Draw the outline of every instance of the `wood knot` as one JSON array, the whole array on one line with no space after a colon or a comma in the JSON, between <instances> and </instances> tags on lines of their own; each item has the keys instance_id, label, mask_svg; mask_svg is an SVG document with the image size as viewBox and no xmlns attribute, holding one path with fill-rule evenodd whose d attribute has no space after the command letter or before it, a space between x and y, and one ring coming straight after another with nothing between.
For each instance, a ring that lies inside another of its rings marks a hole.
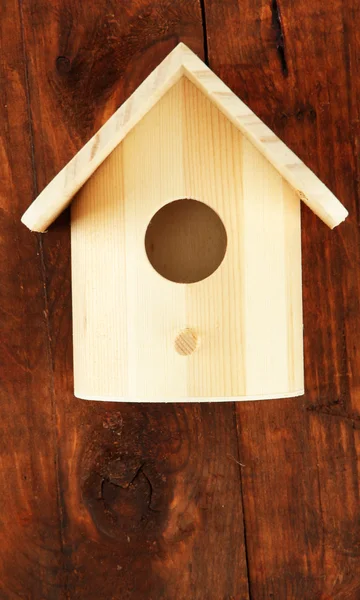
<instances>
[{"instance_id":1,"label":"wood knot","mask_svg":"<svg viewBox=\"0 0 360 600\"><path fill-rule=\"evenodd\" d=\"M56 68L58 72L58 73L62 74L69 73L71 69L71 62L69 58L65 56L58 56L56 60Z\"/></svg>"},{"instance_id":2,"label":"wood knot","mask_svg":"<svg viewBox=\"0 0 360 600\"><path fill-rule=\"evenodd\" d=\"M174 345L177 353L183 356L186 356L191 354L198 348L199 344L199 338L197 334L192 328L186 328L180 331L176 337Z\"/></svg>"}]
</instances>

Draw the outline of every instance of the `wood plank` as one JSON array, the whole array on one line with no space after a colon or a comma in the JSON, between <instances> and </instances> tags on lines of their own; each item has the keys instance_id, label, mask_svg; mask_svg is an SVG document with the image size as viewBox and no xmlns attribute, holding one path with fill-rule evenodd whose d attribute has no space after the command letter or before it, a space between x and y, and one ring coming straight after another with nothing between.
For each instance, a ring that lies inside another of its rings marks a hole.
<instances>
[{"instance_id":1,"label":"wood plank","mask_svg":"<svg viewBox=\"0 0 360 600\"><path fill-rule=\"evenodd\" d=\"M186 406L113 404L81 401L73 398L70 283L70 259L68 214L64 214L43 240L49 307L58 446L66 578L63 595L68 598L94 598L173 600L233 598L244 600L248 597L239 472L233 405L208 407L191 404ZM29 58L29 75L38 186L42 188L128 96L181 38L201 56L203 44L200 9L197 2L141 1L125 6L102 1L90 6L78 1L46 3L42 0L24 4L26 53Z\"/></svg>"},{"instance_id":2,"label":"wood plank","mask_svg":"<svg viewBox=\"0 0 360 600\"><path fill-rule=\"evenodd\" d=\"M355 598L360 596L359 511L359 483L358 474L360 406L359 386L360 368L359 344L360 328L359 232L357 224L359 201L359 167L357 163L359 123L359 80L356 74L359 46L357 25L360 15L357 3L349 1L345 7L337 0L325 4L319 0L291 3L284 0L270 3L264 0L221 3L205 0L210 67L299 155L346 205L350 213L349 220L334 232L328 232L308 210L302 210L303 268L306 396L304 400L287 400L237 404L240 461L246 466L242 467L244 507L251 597L256 599L299 600L306 598L336 599Z\"/></svg>"},{"instance_id":3,"label":"wood plank","mask_svg":"<svg viewBox=\"0 0 360 600\"><path fill-rule=\"evenodd\" d=\"M301 310L295 316L295 322L289 318L288 307L292 302L291 295L287 294L292 280L293 294L297 303L301 297L301 278L294 276L301 261L301 248L298 224L298 236L294 235L292 241L293 247L291 255L286 241L285 216L287 209L298 223L300 215L299 206L300 202L289 186L279 175L272 166L247 140L243 150L244 229L243 233L246 262L244 266L245 308L244 326L246 330L244 352L246 359L246 386L248 395L263 396L273 398L294 395L302 395L304 386L302 368L302 341L303 331ZM300 348L300 355L296 366L299 377L294 380L290 375L290 366L293 362L293 345L288 343L290 330L294 333L295 346Z\"/></svg>"},{"instance_id":4,"label":"wood plank","mask_svg":"<svg viewBox=\"0 0 360 600\"><path fill-rule=\"evenodd\" d=\"M127 318L126 288L123 280L126 275L125 233L124 220L125 210L122 159L122 149L120 145L106 160L78 194L71 207L72 297L74 371L74 392L76 397L92 399L99 395L110 399L115 397L127 387L127 337L128 333Z\"/></svg>"},{"instance_id":5,"label":"wood plank","mask_svg":"<svg viewBox=\"0 0 360 600\"><path fill-rule=\"evenodd\" d=\"M30 196L37 194L33 181L32 144L27 99L27 85L22 40L20 4L11 0L1 7L0 35L1 49L0 72L0 117L1 127L0 150L1 159L0 188L0 487L0 598L6 600L21 598L46 598L55 600L60 598L63 583L61 521L58 506L58 484L56 471L57 453L47 327L45 319L46 310L39 238L19 225L21 215Z\"/></svg>"}]
</instances>

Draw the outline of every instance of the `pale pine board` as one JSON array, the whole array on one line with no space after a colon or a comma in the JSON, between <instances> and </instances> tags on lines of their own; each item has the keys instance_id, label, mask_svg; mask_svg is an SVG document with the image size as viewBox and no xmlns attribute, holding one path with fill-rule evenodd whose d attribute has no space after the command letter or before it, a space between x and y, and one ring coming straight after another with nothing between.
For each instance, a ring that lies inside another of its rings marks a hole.
<instances>
[{"instance_id":1,"label":"pale pine board","mask_svg":"<svg viewBox=\"0 0 360 600\"><path fill-rule=\"evenodd\" d=\"M73 341L75 396L80 388L86 391L101 389L104 396L116 395L127 387L128 369L124 354L127 343L127 298L124 277L126 270L125 233L125 211L122 160L122 145L105 161L94 177L89 180L72 206L71 242L72 246L72 297L73 319Z\"/></svg>"},{"instance_id":2,"label":"pale pine board","mask_svg":"<svg viewBox=\"0 0 360 600\"><path fill-rule=\"evenodd\" d=\"M303 392L302 345L300 199L269 162L188 79L183 77L135 127L80 192L73 204L72 219L72 255L75 395L86 398L146 400L237 399L264 398L298 395ZM228 245L225 259L213 275L201 282L189 285L176 284L161 277L150 264L145 252L144 237L150 219L159 208L173 200L186 197L204 201L220 215L227 231ZM190 356L179 356L174 346L177 333L187 327L194 328L200 337L200 347Z\"/></svg>"}]
</instances>

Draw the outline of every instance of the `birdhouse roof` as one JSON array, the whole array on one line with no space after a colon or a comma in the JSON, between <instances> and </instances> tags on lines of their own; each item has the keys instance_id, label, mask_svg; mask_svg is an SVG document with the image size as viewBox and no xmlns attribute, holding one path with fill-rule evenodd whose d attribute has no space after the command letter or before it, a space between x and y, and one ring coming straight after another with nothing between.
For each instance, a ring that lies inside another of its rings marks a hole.
<instances>
[{"instance_id":1,"label":"birdhouse roof","mask_svg":"<svg viewBox=\"0 0 360 600\"><path fill-rule=\"evenodd\" d=\"M22 222L33 231L44 232L57 217L68 205L73 197L101 164L139 121L182 76L188 77L269 161L284 178L298 193L301 198L331 229L347 218L348 212L335 196L319 179L219 78L184 44L180 43L144 81L126 101L46 187L34 201L23 215Z\"/></svg>"}]
</instances>

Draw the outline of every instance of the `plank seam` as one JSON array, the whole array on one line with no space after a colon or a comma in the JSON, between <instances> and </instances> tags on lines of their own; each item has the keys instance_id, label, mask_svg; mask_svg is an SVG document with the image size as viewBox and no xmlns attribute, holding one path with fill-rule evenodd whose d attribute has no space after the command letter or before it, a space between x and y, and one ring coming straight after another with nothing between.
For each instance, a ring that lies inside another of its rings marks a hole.
<instances>
[{"instance_id":1,"label":"plank seam","mask_svg":"<svg viewBox=\"0 0 360 600\"><path fill-rule=\"evenodd\" d=\"M242 511L243 521L243 531L244 545L245 561L247 577L248 596L249 600L252 600L250 572L249 567L249 562L248 541L245 515L244 494L243 490L242 465L240 453L240 438L238 426L237 412L236 408L236 404L234 401L233 406L233 415L235 431L237 455L236 455L238 466L239 471L240 491L240 498Z\"/></svg>"},{"instance_id":2,"label":"plank seam","mask_svg":"<svg viewBox=\"0 0 360 600\"><path fill-rule=\"evenodd\" d=\"M208 49L207 32L206 11L205 4L205 0L199 0L200 6L203 35L204 57L204 61L207 66L209 66L209 56Z\"/></svg>"},{"instance_id":3,"label":"plank seam","mask_svg":"<svg viewBox=\"0 0 360 600\"><path fill-rule=\"evenodd\" d=\"M59 469L59 452L55 434L56 428L56 411L54 385L54 376L49 317L49 304L46 281L46 268L44 254L42 234L36 233L39 253L41 279L43 286L45 329L46 329L46 349L50 373L50 388L52 428L53 436L54 458L56 477L56 495L59 518L60 540L60 549L64 562L64 548L65 544L64 529L64 517L61 499ZM25 94L26 98L27 116L29 127L29 137L32 172L33 188L36 196L38 193L36 170L34 132L31 108L31 99L29 73L26 52L26 48L22 5L22 1L18 0L20 23L21 41L24 69ZM64 584L65 599L69 600L69 593L67 587L67 582L65 577ZM65 574L65 564L63 561L63 571Z\"/></svg>"}]
</instances>

